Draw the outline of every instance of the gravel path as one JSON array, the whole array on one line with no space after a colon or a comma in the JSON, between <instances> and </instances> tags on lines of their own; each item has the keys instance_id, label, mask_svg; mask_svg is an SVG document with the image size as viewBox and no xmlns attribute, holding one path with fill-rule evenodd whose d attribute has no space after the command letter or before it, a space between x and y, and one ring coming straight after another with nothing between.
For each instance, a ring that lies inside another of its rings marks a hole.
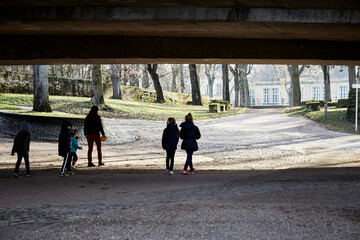
<instances>
[{"instance_id":1,"label":"gravel path","mask_svg":"<svg viewBox=\"0 0 360 240\"><path fill-rule=\"evenodd\" d=\"M2 193L0 199L0 239L358 239L360 232L360 173L358 155L360 147L360 136L330 132L303 118L281 114L280 110L253 110L247 114L220 119L196 122L202 134L199 144L200 150L195 154L194 165L198 172L191 177L179 174L186 155L179 149L176 154L174 176L168 176L164 170L164 151L159 147L164 122L104 120L110 139L128 139L126 144L116 144L109 142L103 146L105 166L88 169L86 165L86 151L79 152L79 167L74 176L65 178L58 177L61 159L56 156L56 143L31 143L31 165L35 177L15 179L11 175L15 159L8 154L12 139L0 138L0 188Z\"/></svg>"}]
</instances>

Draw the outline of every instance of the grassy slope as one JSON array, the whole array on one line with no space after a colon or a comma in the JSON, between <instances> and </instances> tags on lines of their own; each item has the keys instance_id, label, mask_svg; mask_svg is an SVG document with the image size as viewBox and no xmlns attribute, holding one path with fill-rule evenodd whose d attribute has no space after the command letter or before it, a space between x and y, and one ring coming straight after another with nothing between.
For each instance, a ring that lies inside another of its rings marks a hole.
<instances>
[{"instance_id":1,"label":"grassy slope","mask_svg":"<svg viewBox=\"0 0 360 240\"><path fill-rule=\"evenodd\" d=\"M164 120L171 116L175 118L180 122L188 112L192 113L195 119L200 120L214 118L238 114L243 112L246 110L244 109L237 108L227 112L217 114L217 113L208 113L208 106L194 106L190 105L168 104L145 103L133 101L126 101L114 99L105 99L107 108L102 108L100 115L104 117L128 119ZM88 113L91 106L90 99L91 98L58 96L50 96L50 100L53 111L57 111L74 114L78 117L83 117ZM33 104L33 95L15 94L0 94L0 109L9 108L9 106L27 106L31 107ZM34 113L30 111L20 110L11 110L14 112L29 114ZM62 114L51 113L53 114L46 114L44 115L59 116Z\"/></svg>"},{"instance_id":2,"label":"grassy slope","mask_svg":"<svg viewBox=\"0 0 360 240\"><path fill-rule=\"evenodd\" d=\"M342 108L328 107L328 114L327 121L324 120L324 109L323 107L320 111L316 111L308 112L306 111L300 107L293 107L291 108L287 108L284 112L291 114L299 114L309 118L310 119L317 122L321 125L329 130L339 132L358 134L355 130L354 123L350 122L346 120L346 113L347 109L346 108Z\"/></svg>"}]
</instances>

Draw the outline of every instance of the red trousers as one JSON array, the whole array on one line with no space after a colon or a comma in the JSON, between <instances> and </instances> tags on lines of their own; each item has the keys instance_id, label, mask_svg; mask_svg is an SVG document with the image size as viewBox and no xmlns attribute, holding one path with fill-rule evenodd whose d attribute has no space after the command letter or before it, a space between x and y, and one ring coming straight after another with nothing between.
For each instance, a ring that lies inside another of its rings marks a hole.
<instances>
[{"instance_id":1,"label":"red trousers","mask_svg":"<svg viewBox=\"0 0 360 240\"><path fill-rule=\"evenodd\" d=\"M88 164L91 164L92 162L92 155L94 141L96 143L98 156L98 162L101 163L102 161L101 143L100 136L99 134L87 134L86 137L88 145Z\"/></svg>"}]
</instances>

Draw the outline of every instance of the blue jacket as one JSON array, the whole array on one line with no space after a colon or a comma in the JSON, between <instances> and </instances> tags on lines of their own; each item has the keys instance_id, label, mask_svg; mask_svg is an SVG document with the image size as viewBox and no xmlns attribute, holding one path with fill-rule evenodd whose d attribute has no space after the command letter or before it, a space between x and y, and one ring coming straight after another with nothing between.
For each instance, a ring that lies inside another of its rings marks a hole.
<instances>
[{"instance_id":1,"label":"blue jacket","mask_svg":"<svg viewBox=\"0 0 360 240\"><path fill-rule=\"evenodd\" d=\"M75 153L80 147L78 144L77 139L75 137L71 137L71 147L70 152Z\"/></svg>"},{"instance_id":2,"label":"blue jacket","mask_svg":"<svg viewBox=\"0 0 360 240\"><path fill-rule=\"evenodd\" d=\"M183 141L181 145L181 149L188 150L198 151L198 145L196 141L198 139L200 139L201 135L198 127L196 126L191 122L184 122L180 124L181 129L180 132L180 138L184 140Z\"/></svg>"},{"instance_id":3,"label":"blue jacket","mask_svg":"<svg viewBox=\"0 0 360 240\"><path fill-rule=\"evenodd\" d=\"M177 149L177 145L179 141L178 130L176 125L172 124L168 124L166 128L164 129L162 139L162 145L163 149L168 150L175 150Z\"/></svg>"}]
</instances>

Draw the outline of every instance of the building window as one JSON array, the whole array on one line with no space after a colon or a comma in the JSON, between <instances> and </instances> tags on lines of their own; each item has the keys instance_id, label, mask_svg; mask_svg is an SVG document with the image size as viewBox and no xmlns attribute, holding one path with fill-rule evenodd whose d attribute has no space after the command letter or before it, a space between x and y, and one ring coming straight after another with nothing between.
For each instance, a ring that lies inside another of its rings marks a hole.
<instances>
[{"instance_id":1,"label":"building window","mask_svg":"<svg viewBox=\"0 0 360 240\"><path fill-rule=\"evenodd\" d=\"M255 105L255 90L250 90L250 94L249 92L250 96L250 103L253 105Z\"/></svg>"},{"instance_id":2,"label":"building window","mask_svg":"<svg viewBox=\"0 0 360 240\"><path fill-rule=\"evenodd\" d=\"M263 103L270 103L270 88L264 88L263 91Z\"/></svg>"},{"instance_id":3,"label":"building window","mask_svg":"<svg viewBox=\"0 0 360 240\"><path fill-rule=\"evenodd\" d=\"M313 89L312 100L320 100L320 87L314 87L313 86L312 91Z\"/></svg>"},{"instance_id":4,"label":"building window","mask_svg":"<svg viewBox=\"0 0 360 240\"><path fill-rule=\"evenodd\" d=\"M339 89L339 99L347 99L348 97L348 86L340 86Z\"/></svg>"},{"instance_id":5,"label":"building window","mask_svg":"<svg viewBox=\"0 0 360 240\"><path fill-rule=\"evenodd\" d=\"M272 88L272 103L279 103L279 89L277 88Z\"/></svg>"},{"instance_id":6,"label":"building window","mask_svg":"<svg viewBox=\"0 0 360 240\"><path fill-rule=\"evenodd\" d=\"M217 95L221 94L222 90L221 92L222 88L221 90L221 86L222 85L218 84L216 86L216 94L219 94Z\"/></svg>"},{"instance_id":7,"label":"building window","mask_svg":"<svg viewBox=\"0 0 360 240\"><path fill-rule=\"evenodd\" d=\"M304 99L304 88L301 88L301 100L303 103Z\"/></svg>"}]
</instances>

